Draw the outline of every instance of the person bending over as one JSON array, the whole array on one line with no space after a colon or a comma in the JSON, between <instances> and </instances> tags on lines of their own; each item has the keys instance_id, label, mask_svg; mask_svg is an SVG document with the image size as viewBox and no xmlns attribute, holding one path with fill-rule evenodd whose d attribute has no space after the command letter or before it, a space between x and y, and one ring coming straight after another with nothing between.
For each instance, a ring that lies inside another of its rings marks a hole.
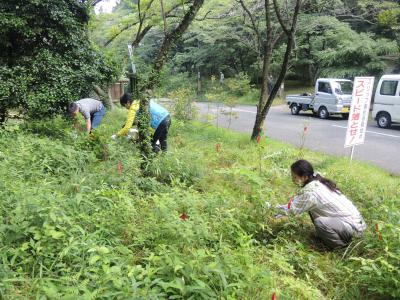
<instances>
[{"instance_id":1,"label":"person bending over","mask_svg":"<svg viewBox=\"0 0 400 300\"><path fill-rule=\"evenodd\" d=\"M316 234L328 248L333 249L347 246L351 241L354 236L361 236L366 228L366 225L359 211L349 199L342 193L334 182L315 173L312 164L305 160L299 160L291 165L291 172L293 182L301 186L299 193L290 200L288 204L280 205L277 207L287 213L298 215L304 212L308 212L315 227Z\"/></svg>"},{"instance_id":2,"label":"person bending over","mask_svg":"<svg viewBox=\"0 0 400 300\"><path fill-rule=\"evenodd\" d=\"M171 122L171 118L169 112L163 107L152 100L150 100L149 108L150 118L150 125L154 132L152 139L152 145L153 151L158 152L161 150L166 152L167 148L167 141L168 133ZM128 115L126 122L124 126L117 134L112 136L113 140L114 138L124 136L128 134L129 130L133 125L135 118L139 110L139 101L137 100L133 101L131 93L124 93L120 99L120 104L124 107L129 110ZM158 140L160 146L156 144Z\"/></svg>"},{"instance_id":3,"label":"person bending over","mask_svg":"<svg viewBox=\"0 0 400 300\"><path fill-rule=\"evenodd\" d=\"M68 109L72 117L76 120L76 117L79 112L82 114L85 119L86 123L86 129L88 133L99 126L105 114L106 110L104 106L100 101L90 98L86 98L70 103ZM75 127L79 126L75 121Z\"/></svg>"}]
</instances>

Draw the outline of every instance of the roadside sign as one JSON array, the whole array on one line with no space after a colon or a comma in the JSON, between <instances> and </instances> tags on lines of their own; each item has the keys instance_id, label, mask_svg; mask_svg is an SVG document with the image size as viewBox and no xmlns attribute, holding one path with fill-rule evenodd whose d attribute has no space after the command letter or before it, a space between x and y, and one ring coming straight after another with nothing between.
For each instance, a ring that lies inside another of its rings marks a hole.
<instances>
[{"instance_id":1,"label":"roadside sign","mask_svg":"<svg viewBox=\"0 0 400 300\"><path fill-rule=\"evenodd\" d=\"M374 77L355 77L352 95L352 99L348 121L345 143L344 147L353 147L364 143L367 124L369 115L369 111L372 94L374 83ZM354 147L352 150L352 155L353 153Z\"/></svg>"}]
</instances>

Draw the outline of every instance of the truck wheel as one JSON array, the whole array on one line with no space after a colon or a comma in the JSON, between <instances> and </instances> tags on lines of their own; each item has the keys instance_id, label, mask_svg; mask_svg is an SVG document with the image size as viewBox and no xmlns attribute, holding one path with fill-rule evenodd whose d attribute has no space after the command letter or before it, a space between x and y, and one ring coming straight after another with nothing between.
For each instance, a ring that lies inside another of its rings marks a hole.
<instances>
[{"instance_id":1,"label":"truck wheel","mask_svg":"<svg viewBox=\"0 0 400 300\"><path fill-rule=\"evenodd\" d=\"M329 113L326 107L322 106L323 107L319 108L318 113L319 118L323 119L327 119L329 117Z\"/></svg>"},{"instance_id":2,"label":"truck wheel","mask_svg":"<svg viewBox=\"0 0 400 300\"><path fill-rule=\"evenodd\" d=\"M291 114L294 115L298 115L300 111L300 107L298 105L294 104L292 104L290 108L291 108Z\"/></svg>"},{"instance_id":3,"label":"truck wheel","mask_svg":"<svg viewBox=\"0 0 400 300\"><path fill-rule=\"evenodd\" d=\"M389 128L391 125L391 117L388 113L384 112L380 113L379 114L377 117L377 125L381 128Z\"/></svg>"},{"instance_id":4,"label":"truck wheel","mask_svg":"<svg viewBox=\"0 0 400 300\"><path fill-rule=\"evenodd\" d=\"M349 113L343 113L341 114L342 118L342 119L347 120L348 120L349 116Z\"/></svg>"}]
</instances>

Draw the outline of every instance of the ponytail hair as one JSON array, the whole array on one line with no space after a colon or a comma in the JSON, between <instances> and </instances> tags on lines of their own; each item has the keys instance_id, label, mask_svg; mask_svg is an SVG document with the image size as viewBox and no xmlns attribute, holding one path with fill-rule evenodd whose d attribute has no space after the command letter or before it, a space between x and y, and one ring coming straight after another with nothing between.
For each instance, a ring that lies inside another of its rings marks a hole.
<instances>
[{"instance_id":1,"label":"ponytail hair","mask_svg":"<svg viewBox=\"0 0 400 300\"><path fill-rule=\"evenodd\" d=\"M337 187L336 183L331 180L324 177L317 173L314 173L314 171L313 167L309 161L305 160L299 160L297 161L291 165L291 171L295 174L301 177L305 177L307 178L305 182L304 183L303 187L307 185L309 183L315 180L319 181L323 184L330 190L339 194L341 193L340 189Z\"/></svg>"}]
</instances>

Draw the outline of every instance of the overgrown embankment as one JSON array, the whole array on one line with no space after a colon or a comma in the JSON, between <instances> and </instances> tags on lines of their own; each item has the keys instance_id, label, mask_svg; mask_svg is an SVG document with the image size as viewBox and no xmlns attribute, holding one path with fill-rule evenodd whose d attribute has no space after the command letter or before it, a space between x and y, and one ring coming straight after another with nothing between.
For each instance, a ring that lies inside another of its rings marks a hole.
<instances>
[{"instance_id":1,"label":"overgrown embankment","mask_svg":"<svg viewBox=\"0 0 400 300\"><path fill-rule=\"evenodd\" d=\"M0 298L7 299L250 299L269 299L274 292L278 299L394 299L400 297L400 238L398 201L400 197L400 180L376 168L355 162L350 169L347 160L308 152L304 154L321 173L336 180L339 186L359 207L369 226L364 239L355 241L346 249L334 252L323 252L312 241L313 228L307 216L283 220L274 220L274 211L263 204L268 201L273 205L284 202L297 191L290 181L289 165L300 156L297 149L269 140L261 140L259 144L249 143L249 137L216 129L208 125L174 121L170 136L171 151L157 158L149 168L150 177L143 177L139 170L139 157L133 144L124 140L113 142L108 138L121 126L123 115L117 110L107 116L93 140L84 135L74 138L68 123L60 119L49 122L43 121L2 131L0 142Z\"/></svg>"}]
</instances>

